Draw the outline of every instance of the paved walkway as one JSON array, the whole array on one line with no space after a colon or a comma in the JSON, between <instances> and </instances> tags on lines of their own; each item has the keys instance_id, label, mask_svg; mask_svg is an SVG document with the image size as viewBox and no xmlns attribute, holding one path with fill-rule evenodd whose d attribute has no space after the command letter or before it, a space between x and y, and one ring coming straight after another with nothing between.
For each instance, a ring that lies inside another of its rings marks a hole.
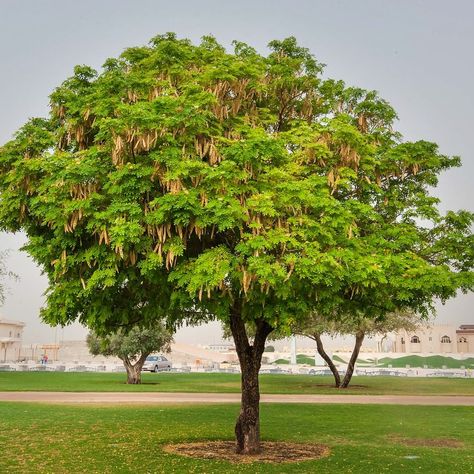
<instances>
[{"instance_id":1,"label":"paved walkway","mask_svg":"<svg viewBox=\"0 0 474 474\"><path fill-rule=\"evenodd\" d=\"M198 393L142 392L138 393L122 392L0 392L0 401L59 403L127 404L162 404L231 403L240 403L240 394L212 393ZM298 395L276 394L262 394L261 403L306 403L329 404L385 404L408 405L443 405L474 406L474 396L441 396L361 395Z\"/></svg>"}]
</instances>

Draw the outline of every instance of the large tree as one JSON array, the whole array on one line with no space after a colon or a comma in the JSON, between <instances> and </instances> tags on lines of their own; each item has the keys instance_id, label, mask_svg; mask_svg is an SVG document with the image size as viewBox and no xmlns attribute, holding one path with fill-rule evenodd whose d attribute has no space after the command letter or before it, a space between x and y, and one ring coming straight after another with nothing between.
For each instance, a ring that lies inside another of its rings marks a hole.
<instances>
[{"instance_id":1,"label":"large tree","mask_svg":"<svg viewBox=\"0 0 474 474\"><path fill-rule=\"evenodd\" d=\"M0 152L0 215L2 227L11 231L24 230L30 239L25 248L42 267L50 282L43 318L50 323L65 324L77 319L92 327L113 328L138 317L143 324L166 313L178 323L184 318L193 323L217 318L228 323L234 339L242 371L242 404L235 428L238 453L254 453L260 451L258 374L266 339L273 329L288 326L314 309L328 317L344 304L347 313L369 301L374 309L365 313L369 317L408 308L427 313L434 297L447 298L471 286L470 264L458 248L465 243L472 216L467 213L452 213L443 219L428 192L442 170L458 165L460 160L441 155L435 144L424 142L407 143L393 129L396 112L374 92L346 87L342 81L322 80L322 66L292 38L271 42L266 56L237 41L231 54L209 36L197 46L170 34L153 38L148 46L129 48L117 59L107 59L100 74L85 65L76 67L73 75L52 93L50 117L30 120ZM256 329L253 339L246 332L248 322ZM365 292L377 286L376 297Z\"/></svg>"},{"instance_id":2,"label":"large tree","mask_svg":"<svg viewBox=\"0 0 474 474\"><path fill-rule=\"evenodd\" d=\"M127 372L127 384L141 384L141 371L147 357L154 352L169 352L171 343L173 339L172 333L167 330L162 322L156 321L151 327L145 328L137 326L130 328L121 328L113 333L106 335L100 335L93 331L90 332L87 337L87 344L92 355L114 356L121 359Z\"/></svg>"}]
</instances>

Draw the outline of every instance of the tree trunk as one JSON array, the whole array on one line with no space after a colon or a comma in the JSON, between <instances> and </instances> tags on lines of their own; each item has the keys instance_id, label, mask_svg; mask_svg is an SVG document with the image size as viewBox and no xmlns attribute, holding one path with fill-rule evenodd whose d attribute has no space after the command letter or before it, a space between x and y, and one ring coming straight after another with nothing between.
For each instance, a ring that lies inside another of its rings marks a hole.
<instances>
[{"instance_id":1,"label":"tree trunk","mask_svg":"<svg viewBox=\"0 0 474 474\"><path fill-rule=\"evenodd\" d=\"M334 377L335 383L335 387L338 388L340 387L341 383L340 375L337 368L327 353L325 352L321 338L319 333L315 333L313 336L317 346L317 350L320 356L322 357L329 367Z\"/></svg>"},{"instance_id":2,"label":"tree trunk","mask_svg":"<svg viewBox=\"0 0 474 474\"><path fill-rule=\"evenodd\" d=\"M346 373L342 382L339 388L347 388L351 380L354 370L356 361L358 357L363 340L364 340L365 334L364 332L357 332L356 335L356 340L354 348L348 365Z\"/></svg>"},{"instance_id":3,"label":"tree trunk","mask_svg":"<svg viewBox=\"0 0 474 474\"><path fill-rule=\"evenodd\" d=\"M255 454L260 452L260 437L259 414L259 400L260 398L258 373L259 369L256 365L254 360L251 359L241 364L241 388L242 392L240 412L235 427L236 441L237 443L236 452L244 454Z\"/></svg>"},{"instance_id":4,"label":"tree trunk","mask_svg":"<svg viewBox=\"0 0 474 474\"><path fill-rule=\"evenodd\" d=\"M230 318L230 324L241 368L241 388L242 392L240 412L235 425L236 445L236 452L240 454L256 454L260 452L259 402L260 398L258 376L266 339L272 330L271 326L263 320L256 321L256 332L253 345L250 345L242 316L241 303L237 301L232 308Z\"/></svg>"},{"instance_id":5,"label":"tree trunk","mask_svg":"<svg viewBox=\"0 0 474 474\"><path fill-rule=\"evenodd\" d=\"M141 371L145 360L148 355L142 355L134 365L127 357L122 360L126 369L127 375L127 384L141 384Z\"/></svg>"}]
</instances>

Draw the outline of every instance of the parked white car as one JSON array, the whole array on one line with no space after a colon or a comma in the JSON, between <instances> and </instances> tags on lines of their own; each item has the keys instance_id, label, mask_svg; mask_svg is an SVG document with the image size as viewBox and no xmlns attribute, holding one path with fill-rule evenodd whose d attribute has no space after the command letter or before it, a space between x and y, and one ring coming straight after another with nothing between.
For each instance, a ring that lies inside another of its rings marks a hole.
<instances>
[{"instance_id":1,"label":"parked white car","mask_svg":"<svg viewBox=\"0 0 474 474\"><path fill-rule=\"evenodd\" d=\"M151 355L147 357L141 371L159 372L162 371L170 371L172 367L172 363L166 357L159 355Z\"/></svg>"}]
</instances>

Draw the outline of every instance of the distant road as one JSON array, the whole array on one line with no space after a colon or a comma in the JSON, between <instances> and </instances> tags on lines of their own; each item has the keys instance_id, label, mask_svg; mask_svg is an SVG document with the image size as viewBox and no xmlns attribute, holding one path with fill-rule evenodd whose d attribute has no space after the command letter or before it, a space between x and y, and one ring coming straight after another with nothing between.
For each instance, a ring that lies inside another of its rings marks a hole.
<instances>
[{"instance_id":1,"label":"distant road","mask_svg":"<svg viewBox=\"0 0 474 474\"><path fill-rule=\"evenodd\" d=\"M185 393L179 392L175 393L167 392L156 393L102 392L45 392L0 392L0 401L27 402L54 403L87 403L108 405L113 404L189 404L240 403L240 394L222 393ZM328 404L374 404L407 405L431 405L474 406L474 396L424 396L384 395L308 395L262 394L261 403L305 403Z\"/></svg>"}]
</instances>

